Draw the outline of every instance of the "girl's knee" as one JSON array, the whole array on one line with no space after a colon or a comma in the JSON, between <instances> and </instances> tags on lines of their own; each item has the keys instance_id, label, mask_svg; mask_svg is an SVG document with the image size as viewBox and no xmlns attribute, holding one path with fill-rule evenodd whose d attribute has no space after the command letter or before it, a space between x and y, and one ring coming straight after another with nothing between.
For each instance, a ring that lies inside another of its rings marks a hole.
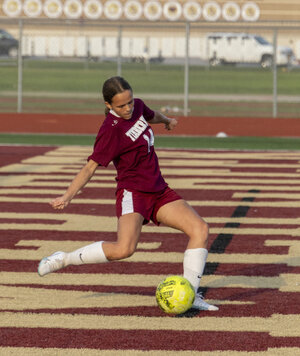
<instances>
[{"instance_id":1,"label":"girl's knee","mask_svg":"<svg viewBox=\"0 0 300 356\"><path fill-rule=\"evenodd\" d=\"M209 232L209 226L202 218L198 218L191 227L193 231L193 233L199 235L208 236Z\"/></svg>"},{"instance_id":2,"label":"girl's knee","mask_svg":"<svg viewBox=\"0 0 300 356\"><path fill-rule=\"evenodd\" d=\"M191 240L192 239L199 244L203 246L206 246L208 242L209 232L209 226L203 219L199 219L193 226L192 228L192 232L190 236Z\"/></svg>"},{"instance_id":3,"label":"girl's knee","mask_svg":"<svg viewBox=\"0 0 300 356\"><path fill-rule=\"evenodd\" d=\"M209 232L209 227L208 223L203 220L202 221L201 226L202 234L208 238Z\"/></svg>"},{"instance_id":4,"label":"girl's knee","mask_svg":"<svg viewBox=\"0 0 300 356\"><path fill-rule=\"evenodd\" d=\"M126 246L116 245L115 254L116 259L119 260L127 258L133 255L135 251L135 247L131 246Z\"/></svg>"}]
</instances>

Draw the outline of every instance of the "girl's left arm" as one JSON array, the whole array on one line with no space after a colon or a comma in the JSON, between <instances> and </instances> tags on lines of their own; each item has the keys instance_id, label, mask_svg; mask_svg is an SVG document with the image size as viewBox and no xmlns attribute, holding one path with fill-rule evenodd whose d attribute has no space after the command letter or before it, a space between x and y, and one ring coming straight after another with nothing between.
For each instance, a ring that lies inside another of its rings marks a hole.
<instances>
[{"instance_id":1,"label":"girl's left arm","mask_svg":"<svg viewBox=\"0 0 300 356\"><path fill-rule=\"evenodd\" d=\"M165 128L168 130L171 130L176 127L177 123L178 123L177 119L173 118L170 118L157 111L155 111L155 115L154 116L151 120L147 121L151 124L156 124L161 123L165 124Z\"/></svg>"}]
</instances>

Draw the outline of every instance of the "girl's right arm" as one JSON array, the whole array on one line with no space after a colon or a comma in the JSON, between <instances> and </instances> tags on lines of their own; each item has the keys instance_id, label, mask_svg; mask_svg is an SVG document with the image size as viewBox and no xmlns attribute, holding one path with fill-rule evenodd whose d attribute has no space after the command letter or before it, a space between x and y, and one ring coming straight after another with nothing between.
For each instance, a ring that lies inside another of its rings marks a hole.
<instances>
[{"instance_id":1,"label":"girl's right arm","mask_svg":"<svg viewBox=\"0 0 300 356\"><path fill-rule=\"evenodd\" d=\"M70 202L80 189L84 187L94 174L98 166L98 163L90 159L88 162L75 177L68 188L64 195L55 199L50 202L50 205L55 209L64 209Z\"/></svg>"}]
</instances>

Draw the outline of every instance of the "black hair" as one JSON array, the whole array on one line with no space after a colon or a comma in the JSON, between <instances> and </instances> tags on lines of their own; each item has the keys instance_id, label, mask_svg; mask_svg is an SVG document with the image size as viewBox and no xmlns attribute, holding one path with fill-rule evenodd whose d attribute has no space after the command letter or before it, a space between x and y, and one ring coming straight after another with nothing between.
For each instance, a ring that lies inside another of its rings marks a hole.
<instances>
[{"instance_id":1,"label":"black hair","mask_svg":"<svg viewBox=\"0 0 300 356\"><path fill-rule=\"evenodd\" d=\"M108 79L104 82L102 89L102 93L104 101L109 103L110 105L112 102L112 100L114 96L127 90L133 91L132 90L132 89L128 82L123 78L119 76L115 76ZM107 107L104 114L106 114L110 111Z\"/></svg>"}]
</instances>

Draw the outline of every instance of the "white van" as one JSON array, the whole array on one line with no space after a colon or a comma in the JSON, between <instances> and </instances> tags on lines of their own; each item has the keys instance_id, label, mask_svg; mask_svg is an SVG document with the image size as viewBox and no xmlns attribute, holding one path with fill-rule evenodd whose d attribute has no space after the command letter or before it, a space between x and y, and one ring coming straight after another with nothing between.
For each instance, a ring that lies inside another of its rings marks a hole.
<instances>
[{"instance_id":1,"label":"white van","mask_svg":"<svg viewBox=\"0 0 300 356\"><path fill-rule=\"evenodd\" d=\"M273 62L273 45L260 35L241 33L212 33L207 35L206 41L208 61L213 66L219 65L223 63L260 63L263 68L271 67ZM288 47L277 46L277 65L288 66L294 61L294 54L292 49Z\"/></svg>"}]
</instances>

